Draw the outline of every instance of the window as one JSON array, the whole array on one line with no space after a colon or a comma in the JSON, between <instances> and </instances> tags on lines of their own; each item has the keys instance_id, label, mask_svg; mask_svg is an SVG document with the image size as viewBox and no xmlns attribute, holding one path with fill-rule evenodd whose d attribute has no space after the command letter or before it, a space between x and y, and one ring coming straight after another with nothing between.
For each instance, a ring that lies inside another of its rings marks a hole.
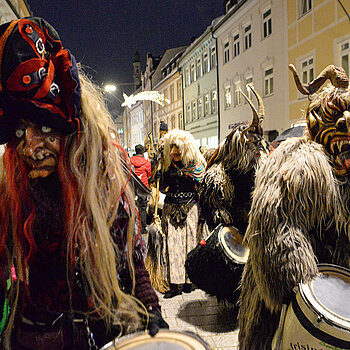
<instances>
[{"instance_id":1,"label":"window","mask_svg":"<svg viewBox=\"0 0 350 350\"><path fill-rule=\"evenodd\" d=\"M211 93L211 100L212 112L213 114L217 112L217 94L216 90L213 90Z\"/></svg>"},{"instance_id":2,"label":"window","mask_svg":"<svg viewBox=\"0 0 350 350\"><path fill-rule=\"evenodd\" d=\"M301 16L305 14L311 10L312 8L312 0L299 0L301 1L300 5L301 4L300 10L301 10L300 12Z\"/></svg>"},{"instance_id":3,"label":"window","mask_svg":"<svg viewBox=\"0 0 350 350\"><path fill-rule=\"evenodd\" d=\"M199 97L198 100L198 118L199 120L202 116L203 101L202 97Z\"/></svg>"},{"instance_id":4,"label":"window","mask_svg":"<svg viewBox=\"0 0 350 350\"><path fill-rule=\"evenodd\" d=\"M236 107L237 106L241 104L241 95L240 91L241 87L241 82L236 82L238 83L235 83L234 101Z\"/></svg>"},{"instance_id":5,"label":"window","mask_svg":"<svg viewBox=\"0 0 350 350\"><path fill-rule=\"evenodd\" d=\"M271 35L272 31L272 22L271 9L269 9L263 13L263 37L265 38L270 35Z\"/></svg>"},{"instance_id":6,"label":"window","mask_svg":"<svg viewBox=\"0 0 350 350\"><path fill-rule=\"evenodd\" d=\"M201 60L199 57L197 60L197 65L196 69L197 67L196 78L198 79L202 76L201 71Z\"/></svg>"},{"instance_id":7,"label":"window","mask_svg":"<svg viewBox=\"0 0 350 350\"><path fill-rule=\"evenodd\" d=\"M195 81L195 64L193 63L192 62L191 67L190 80L190 84Z\"/></svg>"},{"instance_id":8,"label":"window","mask_svg":"<svg viewBox=\"0 0 350 350\"><path fill-rule=\"evenodd\" d=\"M209 95L207 92L204 97L204 114L205 116L209 115Z\"/></svg>"},{"instance_id":9,"label":"window","mask_svg":"<svg viewBox=\"0 0 350 350\"><path fill-rule=\"evenodd\" d=\"M252 91L249 87L249 86L253 86L253 79L252 77L248 77L246 80L246 87L247 93L247 97L251 100L253 99L253 95Z\"/></svg>"},{"instance_id":10,"label":"window","mask_svg":"<svg viewBox=\"0 0 350 350\"><path fill-rule=\"evenodd\" d=\"M196 120L197 118L197 106L196 101L193 101L192 104L192 120Z\"/></svg>"},{"instance_id":11,"label":"window","mask_svg":"<svg viewBox=\"0 0 350 350\"><path fill-rule=\"evenodd\" d=\"M266 69L264 73L264 95L267 96L271 95L273 92L273 68L268 68L270 69Z\"/></svg>"},{"instance_id":12,"label":"window","mask_svg":"<svg viewBox=\"0 0 350 350\"><path fill-rule=\"evenodd\" d=\"M191 120L191 115L190 111L191 113L191 108L190 104L187 104L186 111L186 123L189 123Z\"/></svg>"},{"instance_id":13,"label":"window","mask_svg":"<svg viewBox=\"0 0 350 350\"><path fill-rule=\"evenodd\" d=\"M224 64L228 62L229 62L229 42L226 42L224 45Z\"/></svg>"},{"instance_id":14,"label":"window","mask_svg":"<svg viewBox=\"0 0 350 350\"><path fill-rule=\"evenodd\" d=\"M217 48L213 47L211 49L211 54L210 69L214 69L212 68L216 67L216 49Z\"/></svg>"},{"instance_id":15,"label":"window","mask_svg":"<svg viewBox=\"0 0 350 350\"><path fill-rule=\"evenodd\" d=\"M171 103L174 102L175 99L174 94L174 86L172 83L170 86L170 101Z\"/></svg>"},{"instance_id":16,"label":"window","mask_svg":"<svg viewBox=\"0 0 350 350\"><path fill-rule=\"evenodd\" d=\"M167 87L164 91L164 100L168 99L168 90Z\"/></svg>"},{"instance_id":17,"label":"window","mask_svg":"<svg viewBox=\"0 0 350 350\"><path fill-rule=\"evenodd\" d=\"M224 105L225 109L227 109L231 107L232 98L231 95L231 87L226 87L224 91L225 91L225 101Z\"/></svg>"},{"instance_id":18,"label":"window","mask_svg":"<svg viewBox=\"0 0 350 350\"><path fill-rule=\"evenodd\" d=\"M203 55L203 75L208 72L208 52L205 52Z\"/></svg>"},{"instance_id":19,"label":"window","mask_svg":"<svg viewBox=\"0 0 350 350\"><path fill-rule=\"evenodd\" d=\"M178 115L178 121L179 129L183 129L183 119L181 111Z\"/></svg>"},{"instance_id":20,"label":"window","mask_svg":"<svg viewBox=\"0 0 350 350\"><path fill-rule=\"evenodd\" d=\"M171 129L175 129L176 127L175 115L173 115L170 117L171 123Z\"/></svg>"},{"instance_id":21,"label":"window","mask_svg":"<svg viewBox=\"0 0 350 350\"><path fill-rule=\"evenodd\" d=\"M178 80L177 83L177 98L178 100L182 98L182 93L181 80Z\"/></svg>"},{"instance_id":22,"label":"window","mask_svg":"<svg viewBox=\"0 0 350 350\"><path fill-rule=\"evenodd\" d=\"M185 73L186 71L185 76L185 87L189 86L190 84L190 77L189 68L186 68Z\"/></svg>"},{"instance_id":23,"label":"window","mask_svg":"<svg viewBox=\"0 0 350 350\"><path fill-rule=\"evenodd\" d=\"M244 28L244 49L246 50L250 48L252 44L252 38L251 27L251 23Z\"/></svg>"},{"instance_id":24,"label":"window","mask_svg":"<svg viewBox=\"0 0 350 350\"><path fill-rule=\"evenodd\" d=\"M302 70L302 79L303 83L307 83L311 82L314 78L314 63L313 58L310 58L305 60L301 62Z\"/></svg>"},{"instance_id":25,"label":"window","mask_svg":"<svg viewBox=\"0 0 350 350\"><path fill-rule=\"evenodd\" d=\"M350 48L349 41L346 42L340 45L340 49L341 53L340 52L341 58L341 65L344 69L348 77L349 75L350 70L349 67L349 62Z\"/></svg>"},{"instance_id":26,"label":"window","mask_svg":"<svg viewBox=\"0 0 350 350\"><path fill-rule=\"evenodd\" d=\"M233 39L233 57L237 57L240 53L240 47L239 34L236 34Z\"/></svg>"}]
</instances>

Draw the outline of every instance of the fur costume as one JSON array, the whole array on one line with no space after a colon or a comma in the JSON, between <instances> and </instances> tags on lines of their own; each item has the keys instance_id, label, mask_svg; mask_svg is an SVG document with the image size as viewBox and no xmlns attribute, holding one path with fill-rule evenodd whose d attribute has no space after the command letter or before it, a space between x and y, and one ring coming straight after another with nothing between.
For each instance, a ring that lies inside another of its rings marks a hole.
<instances>
[{"instance_id":1,"label":"fur costume","mask_svg":"<svg viewBox=\"0 0 350 350\"><path fill-rule=\"evenodd\" d=\"M166 194L162 216L162 228L166 238L166 254L168 278L171 284L181 285L186 282L185 266L185 260L188 252L194 248L198 242L197 232L198 220L198 202L197 190L203 176L206 162L196 145L193 136L188 132L181 130L173 130L165 135L164 142L164 157L162 168L161 190L166 190ZM175 161L172 152L174 147L176 148L181 160Z\"/></svg>"},{"instance_id":2,"label":"fur costume","mask_svg":"<svg viewBox=\"0 0 350 350\"><path fill-rule=\"evenodd\" d=\"M248 226L245 238L248 242L250 253L242 278L241 287L241 303L239 313L239 341L241 350L264 350L271 349L271 342L278 326L280 311L283 304L289 304L293 295L293 290L300 282L307 283L318 274L317 263L330 263L349 268L350 258L350 223L349 156L350 130L349 115L350 93L343 76L339 77L336 67L330 66L311 83L302 85L296 75L296 80L299 91L309 94L315 93L328 77L334 85L326 87L312 99L306 115L308 126L309 136L288 139L278 147L256 172L255 186Z\"/></svg>"},{"instance_id":3,"label":"fur costume","mask_svg":"<svg viewBox=\"0 0 350 350\"><path fill-rule=\"evenodd\" d=\"M220 224L227 226L235 226L243 235L247 226L251 199L250 195L252 190L254 173L260 156L267 154L267 149L263 138L262 123L264 115L264 110L262 100L252 87L253 91L259 102L258 113L249 99L245 96L253 111L253 121L237 123L231 132L219 146L208 163L203 181L200 188L200 195L199 199L201 218L201 229L206 237L209 230L211 232ZM236 293L243 267L227 259L221 263L217 257L217 264L207 264L209 257L204 254L197 263L187 262L188 272L190 277L196 285L212 295L216 295L219 300L227 300L232 303L236 303L239 295ZM204 263L209 270L203 271Z\"/></svg>"}]
</instances>

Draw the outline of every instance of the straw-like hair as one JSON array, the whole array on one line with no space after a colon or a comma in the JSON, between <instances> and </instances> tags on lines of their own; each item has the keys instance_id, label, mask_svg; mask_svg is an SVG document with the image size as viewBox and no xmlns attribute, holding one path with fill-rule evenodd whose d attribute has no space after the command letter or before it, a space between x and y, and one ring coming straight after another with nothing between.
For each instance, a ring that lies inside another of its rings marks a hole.
<instances>
[{"instance_id":1,"label":"straw-like hair","mask_svg":"<svg viewBox=\"0 0 350 350\"><path fill-rule=\"evenodd\" d=\"M127 236L127 258L134 289L135 279L132 257L132 248L135 223L135 212L134 195L128 183L128 176L123 169L122 164L124 153L121 146L117 145L113 135L117 135L116 129L111 117L106 108L102 95L86 76L80 72L82 90L81 103L82 107L80 129L76 134L64 138L61 147L63 152L59 162L59 173L62 185L64 201L66 209L65 218L67 237L67 272L69 273L76 263L81 271L94 305L90 312L96 317L103 318L107 325L119 324L125 333L134 331L141 326L139 312L144 313L144 308L135 298L122 292L117 279L118 257L118 249L110 233L121 198L127 203L130 215ZM18 232L15 223L19 214L19 207L0 211L0 224L6 214L11 218L5 222L12 242L16 242L13 253L16 257L8 255L9 265L15 263L16 271L22 281L26 279L26 264L28 240L24 242L17 237ZM8 175L19 165L0 162L0 194L8 199L5 203L11 203L8 186ZM18 302L19 283L15 283L16 288L11 290L10 295L12 302L12 313L5 333L8 345ZM6 243L2 239L1 254L6 251ZM10 146L4 153L10 153Z\"/></svg>"}]
</instances>

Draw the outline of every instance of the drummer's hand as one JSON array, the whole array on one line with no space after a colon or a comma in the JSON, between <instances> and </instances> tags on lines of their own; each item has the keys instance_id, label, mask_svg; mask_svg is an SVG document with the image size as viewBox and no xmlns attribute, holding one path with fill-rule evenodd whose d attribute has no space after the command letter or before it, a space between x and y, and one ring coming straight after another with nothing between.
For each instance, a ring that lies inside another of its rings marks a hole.
<instances>
[{"instance_id":1,"label":"drummer's hand","mask_svg":"<svg viewBox=\"0 0 350 350\"><path fill-rule=\"evenodd\" d=\"M160 311L156 309L153 309L153 310L149 312L150 319L149 322L147 329L149 330L149 334L152 336L156 335L158 333L159 329L164 328L168 329L170 327L169 326L165 320L163 318Z\"/></svg>"}]
</instances>

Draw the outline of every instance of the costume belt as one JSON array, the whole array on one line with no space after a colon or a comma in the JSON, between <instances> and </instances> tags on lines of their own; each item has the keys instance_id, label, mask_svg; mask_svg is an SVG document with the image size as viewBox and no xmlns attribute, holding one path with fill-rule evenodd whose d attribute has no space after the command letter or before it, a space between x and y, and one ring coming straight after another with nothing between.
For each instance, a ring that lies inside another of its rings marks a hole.
<instances>
[{"instance_id":1,"label":"costume belt","mask_svg":"<svg viewBox=\"0 0 350 350\"><path fill-rule=\"evenodd\" d=\"M195 196L196 193L194 192L177 192L175 193L167 193L166 196L170 198L177 199L189 199Z\"/></svg>"}]
</instances>

